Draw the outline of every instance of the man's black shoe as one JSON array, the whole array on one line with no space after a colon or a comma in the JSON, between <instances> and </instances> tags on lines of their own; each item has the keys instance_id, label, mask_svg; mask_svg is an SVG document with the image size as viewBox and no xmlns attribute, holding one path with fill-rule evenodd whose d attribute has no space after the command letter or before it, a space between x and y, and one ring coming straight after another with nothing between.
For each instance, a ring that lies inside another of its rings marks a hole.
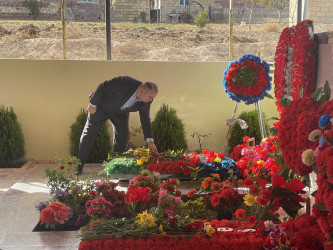
<instances>
[{"instance_id":1,"label":"man's black shoe","mask_svg":"<svg viewBox=\"0 0 333 250\"><path fill-rule=\"evenodd\" d=\"M79 165L78 168L76 175L78 176L82 175L83 171L83 165Z\"/></svg>"}]
</instances>

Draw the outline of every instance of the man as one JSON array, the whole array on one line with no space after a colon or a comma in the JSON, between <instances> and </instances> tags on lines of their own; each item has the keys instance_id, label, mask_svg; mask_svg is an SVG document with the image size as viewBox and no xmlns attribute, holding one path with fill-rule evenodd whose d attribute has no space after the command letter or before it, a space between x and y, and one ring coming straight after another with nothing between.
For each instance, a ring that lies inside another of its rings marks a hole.
<instances>
[{"instance_id":1,"label":"man","mask_svg":"<svg viewBox=\"0 0 333 250\"><path fill-rule=\"evenodd\" d=\"M90 102L88 106L88 117L80 139L78 157L82 163L78 169L77 175L81 175L88 155L102 125L109 119L113 126L113 152L122 152L126 151L129 137L129 113L139 111L141 124L145 138L148 144L149 150L154 153L158 152L154 142L150 117L150 106L154 98L157 96L158 88L156 84L152 82L141 82L128 76L119 76L100 84L95 91L89 96Z\"/></svg>"}]
</instances>

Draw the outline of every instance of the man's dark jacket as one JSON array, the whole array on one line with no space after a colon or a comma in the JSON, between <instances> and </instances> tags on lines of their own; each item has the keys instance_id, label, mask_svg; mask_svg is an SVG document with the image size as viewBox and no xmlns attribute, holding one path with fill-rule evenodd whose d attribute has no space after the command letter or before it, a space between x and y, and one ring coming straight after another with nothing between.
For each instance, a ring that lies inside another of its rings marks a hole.
<instances>
[{"instance_id":1,"label":"man's dark jacket","mask_svg":"<svg viewBox=\"0 0 333 250\"><path fill-rule=\"evenodd\" d=\"M146 103L140 101L129 107L124 110L121 110L121 107L125 104L138 88L142 83L142 82L128 76L120 76L104 82L97 87L96 91L89 96L91 104L97 106L97 110L99 109L105 113L106 115L117 114L139 111L141 123L145 139L148 138L153 138L150 116L150 106L152 102ZM124 124L124 126L128 126L128 124Z\"/></svg>"}]
</instances>

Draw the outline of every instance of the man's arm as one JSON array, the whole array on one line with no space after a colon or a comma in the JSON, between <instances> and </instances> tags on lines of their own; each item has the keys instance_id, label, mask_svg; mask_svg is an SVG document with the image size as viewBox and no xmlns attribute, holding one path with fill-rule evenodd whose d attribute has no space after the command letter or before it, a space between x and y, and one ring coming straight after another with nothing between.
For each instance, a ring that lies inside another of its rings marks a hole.
<instances>
[{"instance_id":1,"label":"man's arm","mask_svg":"<svg viewBox=\"0 0 333 250\"><path fill-rule=\"evenodd\" d=\"M144 135L144 137L146 140L148 144L148 149L149 147L150 152L154 153L158 153L158 151L154 143L153 135L152 130L151 122L150 117L150 102L149 104L145 104L145 107L141 110L139 111L140 117L140 119Z\"/></svg>"}]
</instances>

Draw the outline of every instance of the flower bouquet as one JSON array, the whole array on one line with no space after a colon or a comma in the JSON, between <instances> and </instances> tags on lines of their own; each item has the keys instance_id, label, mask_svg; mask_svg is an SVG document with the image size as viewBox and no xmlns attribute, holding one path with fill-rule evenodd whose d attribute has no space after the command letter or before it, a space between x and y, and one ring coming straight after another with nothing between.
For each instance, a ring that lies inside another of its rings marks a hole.
<instances>
[{"instance_id":1,"label":"flower bouquet","mask_svg":"<svg viewBox=\"0 0 333 250\"><path fill-rule=\"evenodd\" d=\"M144 168L145 170L145 165L149 160L150 156L149 151L149 149L141 148L137 148L135 149L130 149L126 152L122 154L118 153L110 154L109 153L108 160L104 162L104 166L105 168L104 170L108 176L112 174L139 174Z\"/></svg>"}]
</instances>

